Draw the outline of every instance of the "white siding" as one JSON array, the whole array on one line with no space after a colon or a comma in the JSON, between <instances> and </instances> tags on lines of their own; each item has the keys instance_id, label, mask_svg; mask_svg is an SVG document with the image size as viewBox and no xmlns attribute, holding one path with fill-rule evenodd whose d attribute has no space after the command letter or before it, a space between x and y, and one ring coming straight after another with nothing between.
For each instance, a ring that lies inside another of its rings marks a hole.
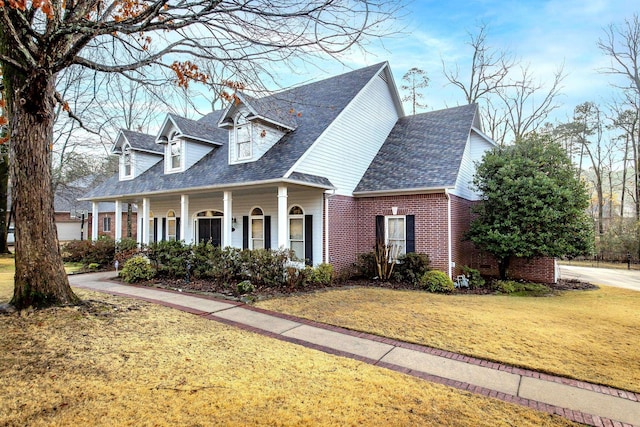
<instances>
[{"instance_id":1,"label":"white siding","mask_svg":"<svg viewBox=\"0 0 640 427\"><path fill-rule=\"evenodd\" d=\"M251 127L252 154L250 159L237 160L237 147L235 143L235 132L234 128L230 128L228 141L229 145L229 164L235 164L253 162L259 159L276 143L285 135L285 132L279 130L254 121ZM242 114L246 115L249 114L248 108L243 105L237 110Z\"/></svg>"},{"instance_id":2,"label":"white siding","mask_svg":"<svg viewBox=\"0 0 640 427\"><path fill-rule=\"evenodd\" d=\"M184 170L188 169L201 159L213 149L212 145L207 145L188 141L184 141L183 144L184 166Z\"/></svg>"},{"instance_id":3,"label":"white siding","mask_svg":"<svg viewBox=\"0 0 640 427\"><path fill-rule=\"evenodd\" d=\"M242 192L234 192L232 196L232 217L236 219L235 231L232 232L232 247L243 248L243 234L242 226L243 216L249 216L252 208L260 207L266 216L271 216L271 249L277 249L278 245L277 238L278 232L277 188L265 188L261 193L249 194ZM303 210L305 215L313 215L313 259L315 264L322 262L323 210L323 190L317 190L311 191L292 189L290 187L288 195L288 209L294 205L299 205ZM205 195L191 195L189 199L188 232L188 236L181 236L181 240L190 241L195 241L195 222L197 213L206 210L223 211L223 192L218 192ZM168 199L151 199L150 209L158 220L159 228L158 234L160 237L162 219L170 209L174 210L177 216L180 216L180 197ZM182 217L180 221L186 221Z\"/></svg>"},{"instance_id":4,"label":"white siding","mask_svg":"<svg viewBox=\"0 0 640 427\"><path fill-rule=\"evenodd\" d=\"M132 152L132 156L133 176L136 177L140 175L158 162L162 159L161 155L154 155L152 154L134 151Z\"/></svg>"},{"instance_id":5,"label":"white siding","mask_svg":"<svg viewBox=\"0 0 640 427\"><path fill-rule=\"evenodd\" d=\"M484 153L492 148L492 145L476 133L472 131L466 145L456 183L456 187L452 193L468 200L479 200L481 195L472 188L472 182L476 169L475 164L481 161Z\"/></svg>"},{"instance_id":6,"label":"white siding","mask_svg":"<svg viewBox=\"0 0 640 427\"><path fill-rule=\"evenodd\" d=\"M307 152L298 164L293 167L292 171L327 177L337 189L337 194L350 195L353 191L395 124L399 117L388 85L380 77L376 76L354 99Z\"/></svg>"}]
</instances>

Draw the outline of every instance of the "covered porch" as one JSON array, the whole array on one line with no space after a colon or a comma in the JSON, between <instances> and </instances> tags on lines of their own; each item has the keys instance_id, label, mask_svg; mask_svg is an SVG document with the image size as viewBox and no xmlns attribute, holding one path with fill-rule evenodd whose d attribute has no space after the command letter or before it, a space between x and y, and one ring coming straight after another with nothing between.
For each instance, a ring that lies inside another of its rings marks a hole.
<instances>
[{"instance_id":1,"label":"covered porch","mask_svg":"<svg viewBox=\"0 0 640 427\"><path fill-rule=\"evenodd\" d=\"M184 192L168 192L120 197L107 200L92 200L92 239L98 239L99 221L99 201L115 201L115 240L122 239L122 215L118 215L125 203L135 203L138 209L137 242L145 245L155 242L176 240L188 243L210 242L215 245L249 249L293 249L296 258L311 265L325 262L325 255L323 237L327 199L326 194L327 188L287 183L278 183Z\"/></svg>"}]
</instances>

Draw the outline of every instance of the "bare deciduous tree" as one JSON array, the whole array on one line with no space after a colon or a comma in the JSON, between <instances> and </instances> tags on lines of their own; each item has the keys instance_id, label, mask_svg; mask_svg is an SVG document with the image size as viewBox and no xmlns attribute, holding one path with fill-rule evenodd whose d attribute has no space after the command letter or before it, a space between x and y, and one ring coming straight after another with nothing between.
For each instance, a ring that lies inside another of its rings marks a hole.
<instances>
[{"instance_id":1,"label":"bare deciduous tree","mask_svg":"<svg viewBox=\"0 0 640 427\"><path fill-rule=\"evenodd\" d=\"M171 0L45 0L34 2L23 0L7 0L0 3L0 59L10 133L12 200L15 211L16 253L15 285L12 303L18 307L70 304L79 301L68 284L62 261L53 218L53 196L51 190L50 148L52 144L56 104L60 104L67 113L75 115L70 104L71 97L56 92L56 76L73 65L103 73L136 73L140 82L148 79L143 68L154 65L172 71L176 84L187 87L192 81L207 82L209 77L198 67L198 60L220 63L238 70L238 80L242 81L243 70L251 69L250 64L272 61L284 62L315 55L337 55L354 46L361 46L368 37L391 31L389 21L399 6L395 0L382 0L374 3L367 0L309 0L305 1L263 0L245 1Z\"/></svg>"},{"instance_id":2,"label":"bare deciduous tree","mask_svg":"<svg viewBox=\"0 0 640 427\"><path fill-rule=\"evenodd\" d=\"M412 114L416 115L416 108L425 108L427 105L421 102L424 95L420 90L427 87L429 83L429 79L425 71L414 66L413 68L409 69L402 78L403 83L401 86L402 90L408 91L408 94L401 98L403 102L410 101L412 108Z\"/></svg>"}]
</instances>

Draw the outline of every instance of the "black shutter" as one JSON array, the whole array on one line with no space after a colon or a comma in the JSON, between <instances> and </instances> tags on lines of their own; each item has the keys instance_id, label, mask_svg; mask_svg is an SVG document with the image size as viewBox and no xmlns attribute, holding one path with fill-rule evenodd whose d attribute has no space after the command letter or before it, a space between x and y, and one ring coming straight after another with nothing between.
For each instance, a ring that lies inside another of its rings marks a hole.
<instances>
[{"instance_id":1,"label":"black shutter","mask_svg":"<svg viewBox=\"0 0 640 427\"><path fill-rule=\"evenodd\" d=\"M158 219L156 218L154 218L153 225L153 240L154 242L158 242L158 237L157 232L158 228L157 223L158 225Z\"/></svg>"},{"instance_id":2,"label":"black shutter","mask_svg":"<svg viewBox=\"0 0 640 427\"><path fill-rule=\"evenodd\" d=\"M249 217L247 216L243 216L242 231L243 229L243 249L248 249L249 245Z\"/></svg>"},{"instance_id":3,"label":"black shutter","mask_svg":"<svg viewBox=\"0 0 640 427\"><path fill-rule=\"evenodd\" d=\"M176 219L176 240L179 241L181 240L181 219L182 218L178 217Z\"/></svg>"},{"instance_id":4,"label":"black shutter","mask_svg":"<svg viewBox=\"0 0 640 427\"><path fill-rule=\"evenodd\" d=\"M415 215L406 215L406 253L410 253L415 252Z\"/></svg>"},{"instance_id":5,"label":"black shutter","mask_svg":"<svg viewBox=\"0 0 640 427\"><path fill-rule=\"evenodd\" d=\"M304 235L305 241L305 263L308 265L313 265L313 215L305 215L305 237Z\"/></svg>"},{"instance_id":6,"label":"black shutter","mask_svg":"<svg viewBox=\"0 0 640 427\"><path fill-rule=\"evenodd\" d=\"M162 218L162 233L161 240L164 241L166 240L166 229L167 223L166 218Z\"/></svg>"},{"instance_id":7,"label":"black shutter","mask_svg":"<svg viewBox=\"0 0 640 427\"><path fill-rule=\"evenodd\" d=\"M383 244L381 245L385 244L385 220L384 216L380 215L376 215L376 245Z\"/></svg>"},{"instance_id":8,"label":"black shutter","mask_svg":"<svg viewBox=\"0 0 640 427\"><path fill-rule=\"evenodd\" d=\"M271 249L271 216L264 216L264 248L267 249Z\"/></svg>"}]
</instances>

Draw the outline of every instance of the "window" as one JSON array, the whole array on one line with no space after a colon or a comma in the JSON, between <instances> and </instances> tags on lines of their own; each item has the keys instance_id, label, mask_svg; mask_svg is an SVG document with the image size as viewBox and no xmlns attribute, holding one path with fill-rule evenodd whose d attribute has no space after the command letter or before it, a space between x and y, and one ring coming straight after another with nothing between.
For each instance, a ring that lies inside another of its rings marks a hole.
<instances>
[{"instance_id":1,"label":"window","mask_svg":"<svg viewBox=\"0 0 640 427\"><path fill-rule=\"evenodd\" d=\"M385 219L386 222L385 227L386 233L385 238L385 242L387 245L396 247L398 251L398 255L402 255L406 253L406 216L386 216Z\"/></svg>"},{"instance_id":2,"label":"window","mask_svg":"<svg viewBox=\"0 0 640 427\"><path fill-rule=\"evenodd\" d=\"M290 249L293 251L295 259L301 260L305 260L304 221L304 217L303 210L298 206L293 206L289 212L289 239Z\"/></svg>"},{"instance_id":3,"label":"window","mask_svg":"<svg viewBox=\"0 0 640 427\"><path fill-rule=\"evenodd\" d=\"M123 175L126 177L130 177L132 174L132 157L131 148L129 144L126 144L123 150Z\"/></svg>"},{"instance_id":4,"label":"window","mask_svg":"<svg viewBox=\"0 0 640 427\"><path fill-rule=\"evenodd\" d=\"M252 129L251 124L241 113L236 117L235 124L235 134L236 156L236 160L241 160L250 159L252 156L252 142L251 135Z\"/></svg>"},{"instance_id":5,"label":"window","mask_svg":"<svg viewBox=\"0 0 640 427\"><path fill-rule=\"evenodd\" d=\"M172 170L181 168L182 156L182 144L180 140L173 134L170 141L169 146L169 165L171 166L168 168Z\"/></svg>"},{"instance_id":6,"label":"window","mask_svg":"<svg viewBox=\"0 0 640 427\"><path fill-rule=\"evenodd\" d=\"M250 219L251 245L251 249L265 249L264 216L262 209L257 207L252 209Z\"/></svg>"},{"instance_id":7,"label":"window","mask_svg":"<svg viewBox=\"0 0 640 427\"><path fill-rule=\"evenodd\" d=\"M103 217L103 232L111 232L111 218L107 216L105 217Z\"/></svg>"},{"instance_id":8,"label":"window","mask_svg":"<svg viewBox=\"0 0 640 427\"><path fill-rule=\"evenodd\" d=\"M166 235L167 240L171 241L175 241L176 240L177 232L177 223L176 218L175 211L171 210L169 210L167 214L167 237Z\"/></svg>"}]
</instances>

